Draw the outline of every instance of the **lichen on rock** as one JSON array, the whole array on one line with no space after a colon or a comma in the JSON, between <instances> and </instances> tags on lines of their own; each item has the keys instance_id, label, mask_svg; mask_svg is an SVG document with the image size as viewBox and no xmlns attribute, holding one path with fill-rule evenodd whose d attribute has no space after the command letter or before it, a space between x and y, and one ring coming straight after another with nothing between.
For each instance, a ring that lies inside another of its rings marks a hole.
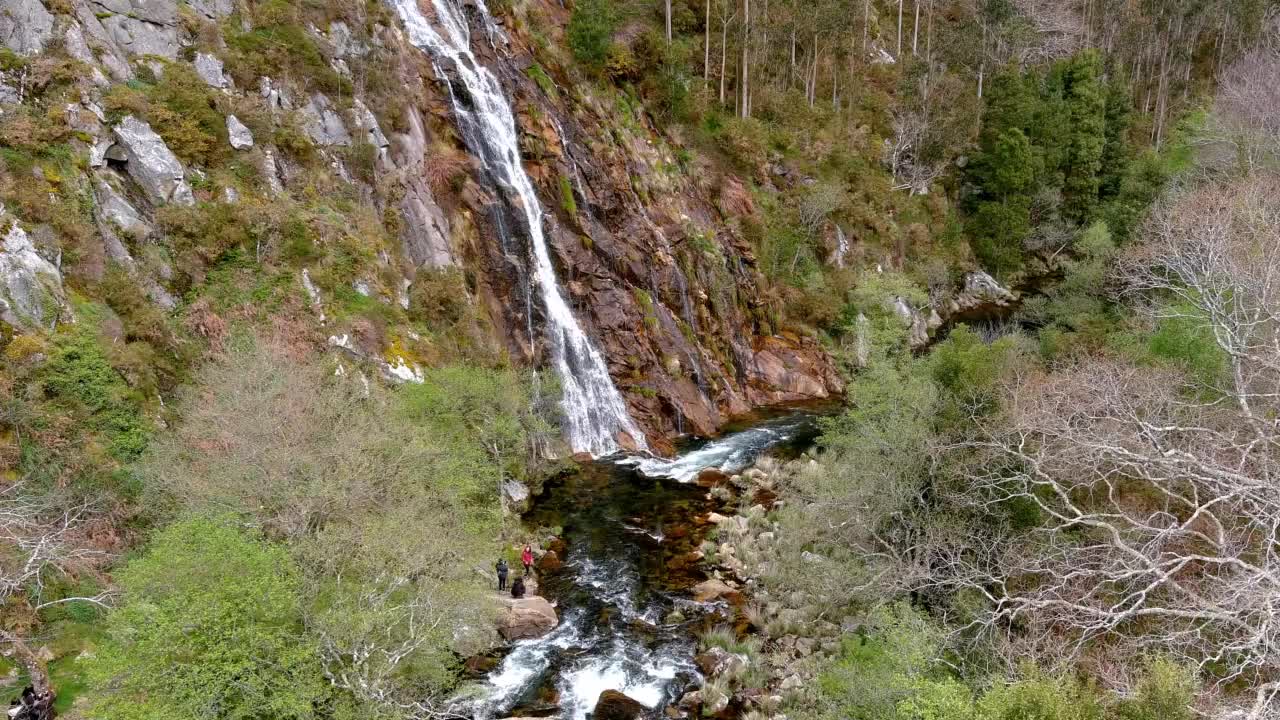
<instances>
[{"instance_id":1,"label":"lichen on rock","mask_svg":"<svg viewBox=\"0 0 1280 720\"><path fill-rule=\"evenodd\" d=\"M22 328L51 328L63 315L67 304L60 270L37 252L27 233L16 220L10 218L0 207L0 228L6 228L0 252L0 319L12 326Z\"/></svg>"}]
</instances>

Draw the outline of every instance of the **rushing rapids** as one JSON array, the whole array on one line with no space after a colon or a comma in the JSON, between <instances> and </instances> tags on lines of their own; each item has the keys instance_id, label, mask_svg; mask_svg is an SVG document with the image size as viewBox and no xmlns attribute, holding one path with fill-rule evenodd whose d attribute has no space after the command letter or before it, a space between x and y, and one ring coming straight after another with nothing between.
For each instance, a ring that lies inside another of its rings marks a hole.
<instances>
[{"instance_id":1,"label":"rushing rapids","mask_svg":"<svg viewBox=\"0 0 1280 720\"><path fill-rule=\"evenodd\" d=\"M631 456L618 461L622 465L631 466L647 477L672 479L682 482L692 482L703 470L714 469L726 473L733 473L746 467L766 449L812 434L814 421L811 415L798 413L772 419L755 426L712 441L672 459Z\"/></svg>"},{"instance_id":2,"label":"rushing rapids","mask_svg":"<svg viewBox=\"0 0 1280 720\"><path fill-rule=\"evenodd\" d=\"M694 661L697 632L712 622L721 606L693 602L688 589L705 577L698 563L680 562L697 548L704 536L694 519L717 507L704 488L644 474L635 464L602 461L588 464L581 471L550 484L526 520L534 527L562 527L566 553L560 568L540 574L540 592L558 605L561 623L544 637L516 643L497 667L460 704L460 711L480 719L554 713L567 720L585 720L604 690L618 690L657 712L702 682ZM692 450L670 462L667 476L696 476L702 469L746 466L762 454L801 447L813 440L813 415L801 413L768 420Z\"/></svg>"},{"instance_id":3,"label":"rushing rapids","mask_svg":"<svg viewBox=\"0 0 1280 720\"><path fill-rule=\"evenodd\" d=\"M545 308L546 328L554 362L562 384L566 434L572 449L599 457L617 452L619 434L629 436L635 449L645 449L645 437L631 419L622 396L612 382L604 357L584 332L562 294L553 267L543 228L543 211L532 184L522 165L517 130L512 110L497 76L480 62L472 51L469 25L462 9L449 0L429 0L435 18L427 19L416 0L389 0L403 21L411 43L431 55L438 73L449 86L456 123L469 150L479 159L489 179L504 192L514 213L522 218L531 249L533 277ZM491 37L497 33L482 1L474 6Z\"/></svg>"}]
</instances>

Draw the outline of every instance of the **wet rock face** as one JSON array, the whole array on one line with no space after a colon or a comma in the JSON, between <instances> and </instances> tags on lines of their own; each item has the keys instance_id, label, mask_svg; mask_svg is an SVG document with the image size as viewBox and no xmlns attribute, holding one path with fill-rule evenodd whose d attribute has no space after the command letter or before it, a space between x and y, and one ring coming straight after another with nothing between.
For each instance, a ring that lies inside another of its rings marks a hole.
<instances>
[{"instance_id":1,"label":"wet rock face","mask_svg":"<svg viewBox=\"0 0 1280 720\"><path fill-rule=\"evenodd\" d=\"M510 35L509 54L496 55L478 41L473 48L505 83L516 115L524 164L547 216L544 226L555 270L567 300L583 329L607 358L610 373L652 450L666 454L678 434L715 435L732 419L760 406L825 398L843 391L842 383L825 352L811 339L767 326L770 315L752 249L737 229L744 216L755 213L749 193L737 178L704 168L679 168L678 151L641 111L620 118L612 98L582 87L549 96L521 70L531 53L519 32ZM528 248L509 212L503 212L489 192L478 192L462 197L482 234L462 262L485 271L478 274L485 296L496 301L490 312L512 355L534 364L544 362L548 345L541 335L545 315L536 293L526 302ZM473 17L472 37L484 37ZM552 11L552 16L563 21L567 14Z\"/></svg>"},{"instance_id":2,"label":"wet rock face","mask_svg":"<svg viewBox=\"0 0 1280 720\"><path fill-rule=\"evenodd\" d=\"M593 720L634 720L647 713L648 708L641 703L615 690L605 690L600 696L592 715Z\"/></svg>"}]
</instances>

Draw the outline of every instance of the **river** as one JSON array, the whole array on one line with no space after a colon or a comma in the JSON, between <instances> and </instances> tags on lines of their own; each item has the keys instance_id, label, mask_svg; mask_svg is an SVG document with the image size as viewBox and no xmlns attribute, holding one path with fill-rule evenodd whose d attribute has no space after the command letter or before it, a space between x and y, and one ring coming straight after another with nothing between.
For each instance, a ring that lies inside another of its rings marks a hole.
<instances>
[{"instance_id":1,"label":"river","mask_svg":"<svg viewBox=\"0 0 1280 720\"><path fill-rule=\"evenodd\" d=\"M563 567L540 576L540 593L556 604L561 618L559 625L545 637L514 644L498 666L483 681L482 698L469 709L474 718L553 715L569 720L583 720L592 711L602 690L616 689L652 708L655 715L701 683L695 660L698 632L727 618L725 605L693 603L688 589L706 577L702 564L681 558L699 547L707 530L697 520L722 506L693 481L702 469L715 468L731 473L744 468L764 453L793 454L810 444L816 434L815 414L798 411L737 428L720 439L688 446L675 460L610 459L585 464L581 470L549 483L524 521L532 528L561 527L565 548Z\"/></svg>"}]
</instances>

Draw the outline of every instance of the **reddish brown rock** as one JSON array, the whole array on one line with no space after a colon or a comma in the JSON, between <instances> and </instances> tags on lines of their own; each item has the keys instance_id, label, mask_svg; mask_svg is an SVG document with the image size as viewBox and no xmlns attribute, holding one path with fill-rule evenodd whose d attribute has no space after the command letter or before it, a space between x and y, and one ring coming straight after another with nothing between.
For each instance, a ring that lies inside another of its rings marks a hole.
<instances>
[{"instance_id":1,"label":"reddish brown rock","mask_svg":"<svg viewBox=\"0 0 1280 720\"><path fill-rule=\"evenodd\" d=\"M557 552L553 550L546 550L539 559L537 563L538 570L542 572L551 572L559 569L563 566L563 562Z\"/></svg>"},{"instance_id":2,"label":"reddish brown rock","mask_svg":"<svg viewBox=\"0 0 1280 720\"><path fill-rule=\"evenodd\" d=\"M600 696L592 715L593 720L635 720L647 712L648 708L641 703L616 690L605 690Z\"/></svg>"},{"instance_id":3,"label":"reddish brown rock","mask_svg":"<svg viewBox=\"0 0 1280 720\"><path fill-rule=\"evenodd\" d=\"M704 581L693 587L694 599L698 602L708 602L724 598L732 601L734 597L738 595L737 591L730 587L722 581L713 578Z\"/></svg>"},{"instance_id":4,"label":"reddish brown rock","mask_svg":"<svg viewBox=\"0 0 1280 720\"><path fill-rule=\"evenodd\" d=\"M729 480L729 476L724 472L718 469L710 468L701 471L697 477L696 482L698 486L707 488L727 484Z\"/></svg>"}]
</instances>

